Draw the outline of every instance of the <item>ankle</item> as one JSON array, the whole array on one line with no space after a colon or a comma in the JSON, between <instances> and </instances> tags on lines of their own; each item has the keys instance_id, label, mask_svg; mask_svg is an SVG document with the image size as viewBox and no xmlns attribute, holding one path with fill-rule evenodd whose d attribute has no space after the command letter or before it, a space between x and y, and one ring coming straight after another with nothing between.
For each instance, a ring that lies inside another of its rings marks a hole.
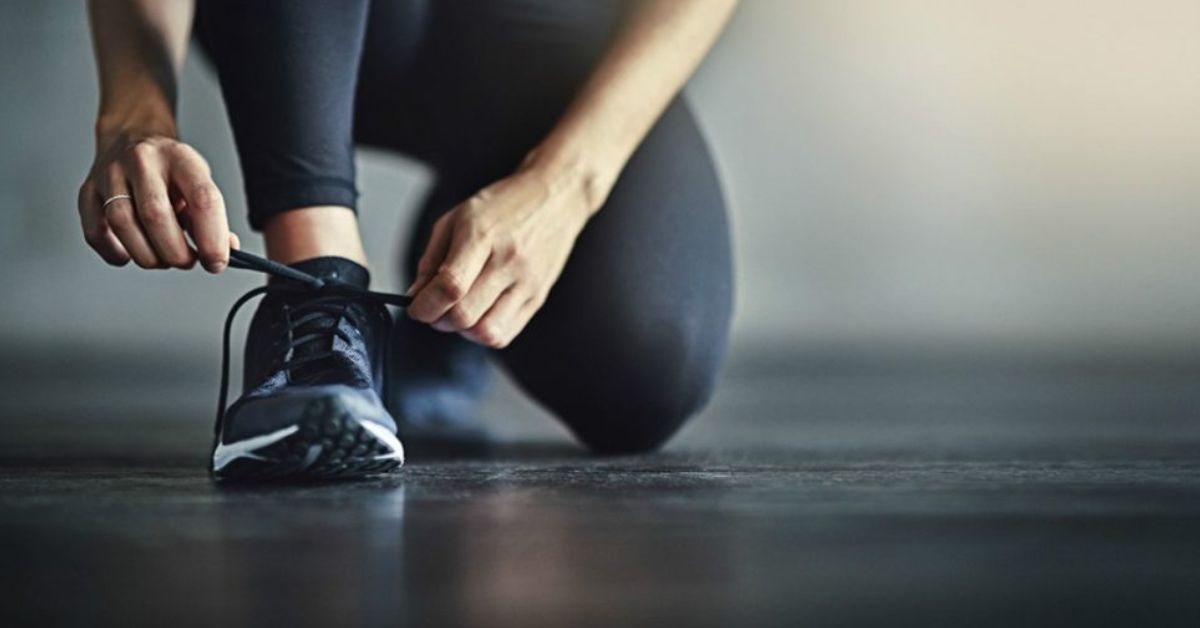
<instances>
[{"instance_id":1,"label":"ankle","mask_svg":"<svg viewBox=\"0 0 1200 628\"><path fill-rule=\"evenodd\" d=\"M283 264L290 264L317 257L334 256L346 258L366 267L367 261L355 213L350 208L339 206L315 206L286 211L276 215L267 222L263 231L268 258Z\"/></svg>"}]
</instances>

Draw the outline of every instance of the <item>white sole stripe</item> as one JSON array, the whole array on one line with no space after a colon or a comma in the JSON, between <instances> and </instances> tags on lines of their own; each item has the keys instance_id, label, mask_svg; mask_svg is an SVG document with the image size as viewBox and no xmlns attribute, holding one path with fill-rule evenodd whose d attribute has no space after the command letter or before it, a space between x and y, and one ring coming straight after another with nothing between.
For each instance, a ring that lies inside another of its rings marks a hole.
<instances>
[{"instance_id":1,"label":"white sole stripe","mask_svg":"<svg viewBox=\"0 0 1200 628\"><path fill-rule=\"evenodd\" d=\"M227 445L219 441L213 453L213 469L217 472L236 459L244 458L263 459L252 452L275 443L299 431L299 425L293 425L270 433L234 442Z\"/></svg>"}]
</instances>

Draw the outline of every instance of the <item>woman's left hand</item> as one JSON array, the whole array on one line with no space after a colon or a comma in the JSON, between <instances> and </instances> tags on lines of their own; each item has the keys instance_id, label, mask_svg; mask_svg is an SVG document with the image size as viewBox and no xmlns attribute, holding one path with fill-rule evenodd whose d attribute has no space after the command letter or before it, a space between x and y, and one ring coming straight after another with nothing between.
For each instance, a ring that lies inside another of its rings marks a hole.
<instances>
[{"instance_id":1,"label":"woman's left hand","mask_svg":"<svg viewBox=\"0 0 1200 628\"><path fill-rule=\"evenodd\" d=\"M407 292L414 297L407 314L444 332L456 332L477 344L503 349L520 333L545 300L563 268L577 238L593 210L582 187L533 167L524 167L513 175L493 183L439 218L434 225L429 242L418 264L416 280Z\"/></svg>"}]
</instances>

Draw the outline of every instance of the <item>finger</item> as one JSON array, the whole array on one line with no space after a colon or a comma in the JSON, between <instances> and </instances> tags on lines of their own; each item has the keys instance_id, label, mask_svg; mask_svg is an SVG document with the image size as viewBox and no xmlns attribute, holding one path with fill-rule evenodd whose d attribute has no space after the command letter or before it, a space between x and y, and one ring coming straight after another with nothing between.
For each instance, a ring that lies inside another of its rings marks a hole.
<instances>
[{"instance_id":1,"label":"finger","mask_svg":"<svg viewBox=\"0 0 1200 628\"><path fill-rule=\"evenodd\" d=\"M533 297L525 301L518 309L516 313L511 320L508 329L508 335L502 339L501 348L506 347L521 334L531 321L536 314L543 306L545 297Z\"/></svg>"},{"instance_id":2,"label":"finger","mask_svg":"<svg viewBox=\"0 0 1200 628\"><path fill-rule=\"evenodd\" d=\"M449 223L450 217L448 213L435 222L432 228L429 240L417 266L417 275L405 294L410 297L422 290L434 274L435 270L443 261L449 246Z\"/></svg>"},{"instance_id":3,"label":"finger","mask_svg":"<svg viewBox=\"0 0 1200 628\"><path fill-rule=\"evenodd\" d=\"M491 253L490 248L483 239L477 236L461 223L456 223L451 234L449 247L444 260L426 286L416 293L412 305L409 309L410 316L424 322L433 323L464 297L481 272Z\"/></svg>"},{"instance_id":4,"label":"finger","mask_svg":"<svg viewBox=\"0 0 1200 628\"><path fill-rule=\"evenodd\" d=\"M132 182L134 201L137 217L144 233L154 249L160 262L175 268L190 268L195 262L195 257L188 245L168 194L166 179L166 165L159 154L149 149L139 150L136 146L127 164L127 173Z\"/></svg>"},{"instance_id":5,"label":"finger","mask_svg":"<svg viewBox=\"0 0 1200 628\"><path fill-rule=\"evenodd\" d=\"M129 197L112 201L102 208L102 215L105 222L137 265L149 269L162 267L154 250L142 232L136 216L134 205ZM119 195L129 195L123 172L118 166L111 169L106 179L99 183L102 199L109 199Z\"/></svg>"},{"instance_id":6,"label":"finger","mask_svg":"<svg viewBox=\"0 0 1200 628\"><path fill-rule=\"evenodd\" d=\"M232 240L223 196L212 179L210 170L199 154L187 147L180 147L170 167L171 180L185 201L183 210L188 219L190 231L199 258L206 271L218 273L227 268Z\"/></svg>"},{"instance_id":7,"label":"finger","mask_svg":"<svg viewBox=\"0 0 1200 628\"><path fill-rule=\"evenodd\" d=\"M122 266L128 263L131 258L104 220L100 207L101 201L93 183L89 181L80 190L77 202L85 241L108 263L115 266Z\"/></svg>"},{"instance_id":8,"label":"finger","mask_svg":"<svg viewBox=\"0 0 1200 628\"><path fill-rule=\"evenodd\" d=\"M503 292L515 283L506 269L496 263L497 259L494 255L463 298L449 309L435 324L435 328L441 330L445 327L438 324L445 323L452 331L463 331L475 326L487 311L492 307Z\"/></svg>"},{"instance_id":9,"label":"finger","mask_svg":"<svg viewBox=\"0 0 1200 628\"><path fill-rule=\"evenodd\" d=\"M493 348L502 348L507 346L528 320L520 321L519 316L524 305L533 301L522 292L514 288L510 288L500 295L494 304L475 325L461 334L470 341Z\"/></svg>"}]
</instances>

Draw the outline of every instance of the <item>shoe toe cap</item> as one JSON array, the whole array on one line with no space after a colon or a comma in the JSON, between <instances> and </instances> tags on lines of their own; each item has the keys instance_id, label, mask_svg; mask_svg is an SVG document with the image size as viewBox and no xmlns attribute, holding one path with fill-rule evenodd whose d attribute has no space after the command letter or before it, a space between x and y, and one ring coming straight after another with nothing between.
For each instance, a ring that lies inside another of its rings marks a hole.
<instances>
[{"instance_id":1,"label":"shoe toe cap","mask_svg":"<svg viewBox=\"0 0 1200 628\"><path fill-rule=\"evenodd\" d=\"M223 441L237 440L311 421L321 421L348 416L380 425L394 433L396 429L395 422L372 390L338 385L308 387L291 387L276 391L271 394L256 397L248 396L238 400L226 413L222 437Z\"/></svg>"}]
</instances>

